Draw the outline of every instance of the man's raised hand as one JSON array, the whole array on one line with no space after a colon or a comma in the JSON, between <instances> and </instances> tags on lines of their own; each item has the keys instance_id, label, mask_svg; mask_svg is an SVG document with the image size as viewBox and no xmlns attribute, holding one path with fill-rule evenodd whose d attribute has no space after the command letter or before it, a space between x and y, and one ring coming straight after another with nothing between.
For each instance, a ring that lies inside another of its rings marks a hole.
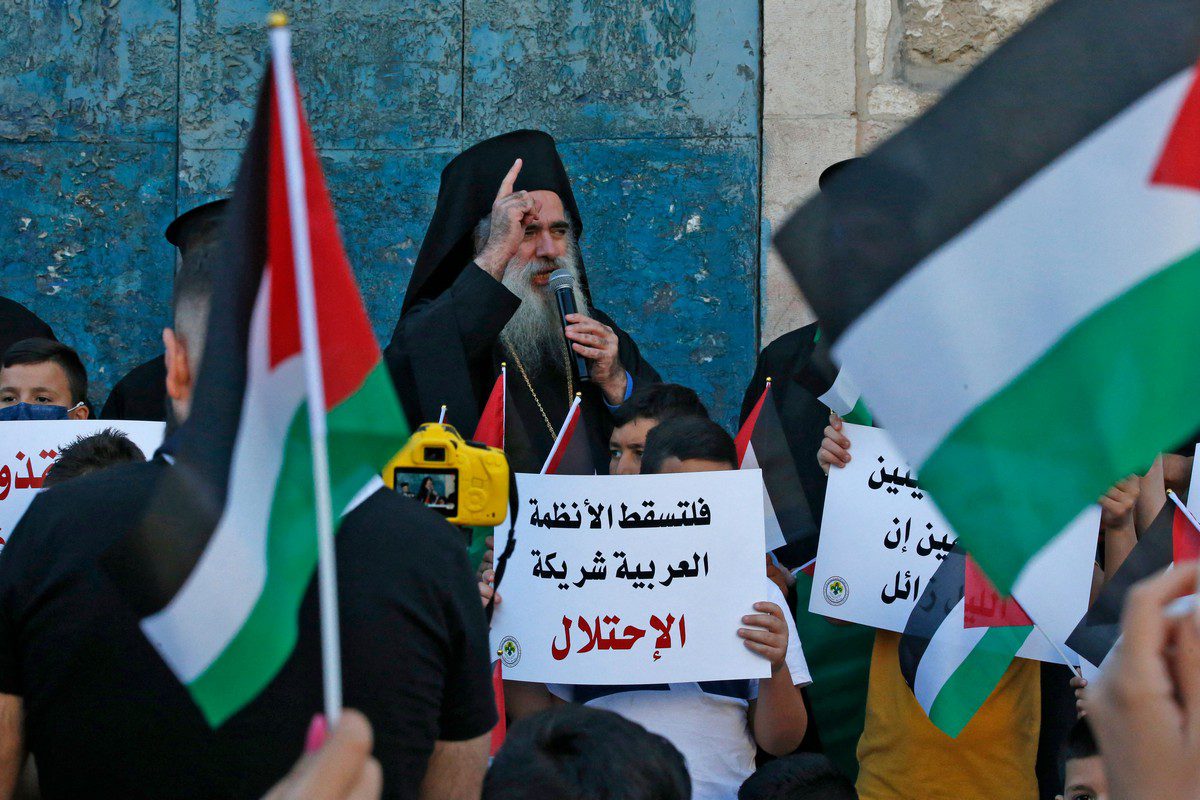
<instances>
[{"instance_id":1,"label":"man's raised hand","mask_svg":"<svg viewBox=\"0 0 1200 800\"><path fill-rule=\"evenodd\" d=\"M627 387L627 375L619 357L619 340L612 328L582 314L566 314L567 327L565 331L574 351L591 361L589 373L592 381L601 389L609 405L618 405L624 401Z\"/></svg>"},{"instance_id":2,"label":"man's raised hand","mask_svg":"<svg viewBox=\"0 0 1200 800\"><path fill-rule=\"evenodd\" d=\"M536 219L540 211L540 204L525 191L513 192L515 182L524 162L518 158L501 183L492 207L489 237L483 251L474 259L479 266L498 280L502 280L508 263L516 254L524 237L525 225L529 219Z\"/></svg>"}]
</instances>

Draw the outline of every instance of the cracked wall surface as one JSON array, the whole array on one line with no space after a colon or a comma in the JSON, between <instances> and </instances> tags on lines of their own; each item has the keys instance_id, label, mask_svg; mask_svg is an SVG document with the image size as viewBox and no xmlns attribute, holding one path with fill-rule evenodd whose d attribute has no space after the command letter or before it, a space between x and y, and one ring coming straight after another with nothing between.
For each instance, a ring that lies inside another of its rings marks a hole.
<instances>
[{"instance_id":1,"label":"cracked wall surface","mask_svg":"<svg viewBox=\"0 0 1200 800\"><path fill-rule=\"evenodd\" d=\"M819 174L830 164L868 151L931 106L944 91L1047 5L1051 0L764 0L763 121L763 224L767 231L778 225L816 189ZM776 253L768 250L764 235L761 336L763 344L815 318Z\"/></svg>"},{"instance_id":2,"label":"cracked wall surface","mask_svg":"<svg viewBox=\"0 0 1200 800\"><path fill-rule=\"evenodd\" d=\"M297 74L347 245L378 336L389 337L434 202L440 169L459 149L489 135L524 126L544 127L558 137L588 227L583 249L597 303L631 331L665 377L695 386L723 421L731 421L754 360L759 309L760 15L758 2L718 0L304 0L12 0L0 5L0 25L23 32L0 47L0 226L0 292L34 308L64 340L80 349L91 372L95 404L125 371L159 351L175 255L160 233L177 212L228 192L250 122L267 49L263 19L276 6L292 18Z\"/></svg>"}]
</instances>

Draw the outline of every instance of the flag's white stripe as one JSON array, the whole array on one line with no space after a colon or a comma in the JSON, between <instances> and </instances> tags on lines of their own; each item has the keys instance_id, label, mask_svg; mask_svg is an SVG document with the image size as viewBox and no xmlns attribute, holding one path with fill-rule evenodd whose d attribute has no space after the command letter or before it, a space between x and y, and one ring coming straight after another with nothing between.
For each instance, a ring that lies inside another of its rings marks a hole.
<instances>
[{"instance_id":1,"label":"flag's white stripe","mask_svg":"<svg viewBox=\"0 0 1200 800\"><path fill-rule=\"evenodd\" d=\"M566 439L573 416L579 408L581 401L580 397L576 396L569 408L563 424L541 469L539 474L545 474L552 463L559 450L567 444Z\"/></svg>"},{"instance_id":2,"label":"flag's white stripe","mask_svg":"<svg viewBox=\"0 0 1200 800\"><path fill-rule=\"evenodd\" d=\"M872 410L895 434L911 464L918 470L943 439L974 409L1023 372L1077 323L1133 286L1200 247L1200 192L1150 184L1150 179L1193 76L1190 69L1170 79L1064 155L922 263L858 318L834 348L840 364L854 373Z\"/></svg>"},{"instance_id":3,"label":"flag's white stripe","mask_svg":"<svg viewBox=\"0 0 1200 800\"><path fill-rule=\"evenodd\" d=\"M860 399L860 389L845 369L840 369L832 386L822 395L818 398L820 402L841 416L845 416L851 413Z\"/></svg>"},{"instance_id":4,"label":"flag's white stripe","mask_svg":"<svg viewBox=\"0 0 1200 800\"><path fill-rule=\"evenodd\" d=\"M938 694L945 684L987 632L988 628L964 628L965 600L960 599L958 603L938 628L919 662L914 682L913 691L918 702L928 714Z\"/></svg>"},{"instance_id":5,"label":"flag's white stripe","mask_svg":"<svg viewBox=\"0 0 1200 800\"><path fill-rule=\"evenodd\" d=\"M787 544L764 481L763 489L765 545L768 553ZM739 469L760 469L753 446L752 437L748 444Z\"/></svg>"},{"instance_id":6,"label":"flag's white stripe","mask_svg":"<svg viewBox=\"0 0 1200 800\"><path fill-rule=\"evenodd\" d=\"M210 542L182 588L165 608L141 622L144 632L182 682L189 683L199 676L223 651L248 618L266 582L266 545L269 517L281 468L287 431L305 396L303 365L298 355L270 370L268 358L268 280L265 274L252 316L246 390L231 465L226 506Z\"/></svg>"}]
</instances>

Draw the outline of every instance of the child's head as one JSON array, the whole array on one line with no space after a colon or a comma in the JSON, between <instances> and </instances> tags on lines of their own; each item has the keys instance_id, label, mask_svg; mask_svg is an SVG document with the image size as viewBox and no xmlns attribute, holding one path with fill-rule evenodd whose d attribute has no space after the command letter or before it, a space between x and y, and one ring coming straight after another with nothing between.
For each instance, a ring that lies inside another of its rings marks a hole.
<instances>
[{"instance_id":1,"label":"child's head","mask_svg":"<svg viewBox=\"0 0 1200 800\"><path fill-rule=\"evenodd\" d=\"M85 419L89 416L86 404L87 374L80 358L72 348L54 340L34 338L20 341L10 346L3 356L0 372L0 420L49 419Z\"/></svg>"},{"instance_id":2,"label":"child's head","mask_svg":"<svg viewBox=\"0 0 1200 800\"><path fill-rule=\"evenodd\" d=\"M679 384L657 383L639 388L620 406L613 412L614 428L610 438L610 474L639 474L647 435L652 428L667 420L683 416L709 417L707 411L694 391Z\"/></svg>"},{"instance_id":3,"label":"child's head","mask_svg":"<svg viewBox=\"0 0 1200 800\"><path fill-rule=\"evenodd\" d=\"M721 426L706 418L694 417L680 417L660 424L648 433L642 461L642 474L648 474L729 470L737 469L737 453L734 441Z\"/></svg>"},{"instance_id":4,"label":"child's head","mask_svg":"<svg viewBox=\"0 0 1200 800\"><path fill-rule=\"evenodd\" d=\"M1108 786L1103 761L1086 718L1079 718L1068 735L1062 758L1065 778L1062 799L1067 800L1105 800L1108 796Z\"/></svg>"},{"instance_id":5,"label":"child's head","mask_svg":"<svg viewBox=\"0 0 1200 800\"><path fill-rule=\"evenodd\" d=\"M482 800L690 800L692 788L682 755L669 741L612 712L572 704L537 713L514 724L484 779Z\"/></svg>"},{"instance_id":6,"label":"child's head","mask_svg":"<svg viewBox=\"0 0 1200 800\"><path fill-rule=\"evenodd\" d=\"M772 761L762 766L743 783L738 792L737 800L856 800L857 796L854 786L847 777L840 772L826 756L814 753L800 753Z\"/></svg>"}]
</instances>

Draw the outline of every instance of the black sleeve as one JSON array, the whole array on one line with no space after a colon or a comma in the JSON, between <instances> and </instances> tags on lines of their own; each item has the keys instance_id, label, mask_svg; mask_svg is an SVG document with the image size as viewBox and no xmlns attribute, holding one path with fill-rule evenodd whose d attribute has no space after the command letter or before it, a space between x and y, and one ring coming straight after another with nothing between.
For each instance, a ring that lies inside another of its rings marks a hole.
<instances>
[{"instance_id":1,"label":"black sleeve","mask_svg":"<svg viewBox=\"0 0 1200 800\"><path fill-rule=\"evenodd\" d=\"M395 386L412 427L435 419L441 404L449 404L448 419L462 430L473 430L478 420L478 399L474 397L473 375L482 370L491 371L490 358L501 331L519 307L521 300L478 266L468 265L446 292L436 298L414 306L398 321L384 355Z\"/></svg>"},{"instance_id":2,"label":"black sleeve","mask_svg":"<svg viewBox=\"0 0 1200 800\"><path fill-rule=\"evenodd\" d=\"M445 684L439 721L439 740L462 741L483 735L494 727L498 719L491 681L491 663L488 630L478 592L463 548L455 547L448 555L454 562L453 568L445 571L447 582L444 614L447 621L449 657L445 667Z\"/></svg>"}]
</instances>

